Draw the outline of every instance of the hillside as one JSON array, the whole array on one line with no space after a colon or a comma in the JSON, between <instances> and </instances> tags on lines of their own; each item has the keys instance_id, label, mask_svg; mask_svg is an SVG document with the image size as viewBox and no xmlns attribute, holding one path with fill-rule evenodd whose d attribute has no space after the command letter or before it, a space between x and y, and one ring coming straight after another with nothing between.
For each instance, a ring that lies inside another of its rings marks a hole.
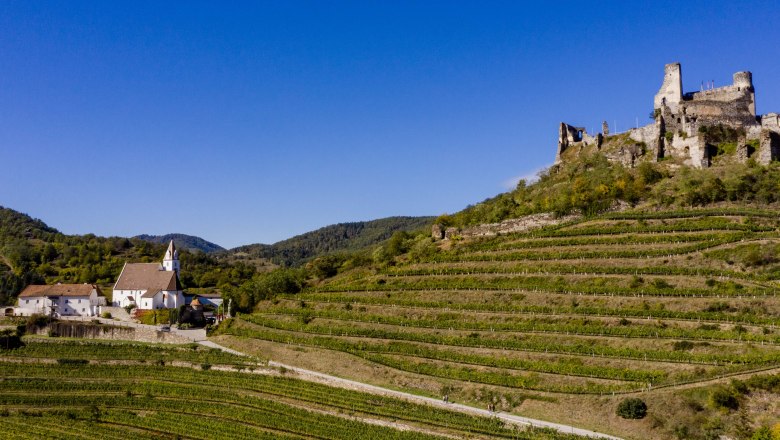
<instances>
[{"instance_id":1,"label":"hillside","mask_svg":"<svg viewBox=\"0 0 780 440\"><path fill-rule=\"evenodd\" d=\"M296 266L308 260L318 256L339 252L352 252L365 250L387 239L396 231L414 231L429 227L434 217L407 217L399 216L367 221L343 223L328 226L281 241L271 245L263 244L255 244L243 246L228 251L228 255L238 259L265 259L279 265L290 266Z\"/></svg>"},{"instance_id":2,"label":"hillside","mask_svg":"<svg viewBox=\"0 0 780 440\"><path fill-rule=\"evenodd\" d=\"M459 227L495 222L536 213L550 212L560 216L573 213L594 215L619 207L642 207L642 209L661 210L679 207L701 207L721 203L730 203L763 207L780 203L780 194L776 189L780 176L780 162L773 162L767 166L762 166L751 160L746 163L736 163L722 156L712 168L700 169L690 168L671 158L657 163L645 161L631 169L611 162L602 154L595 152L549 168L541 172L538 181L531 185L521 180L515 189L471 206L461 212L440 218L438 222Z\"/></svg>"},{"instance_id":3,"label":"hillside","mask_svg":"<svg viewBox=\"0 0 780 440\"><path fill-rule=\"evenodd\" d=\"M283 295L260 302L253 312L219 327L217 341L297 366L430 396L446 396L478 406L495 405L503 411L573 425L630 439L668 439L751 438L752 433L780 424L780 300L777 295L780 275L780 210L774 190L780 171L777 165L727 164L696 171L670 162L627 168L610 164L595 155L544 173L538 181L437 220L456 229L542 211L576 215L563 222L538 229L486 237L466 237L454 233L449 240L433 241L428 231L383 244L402 250L359 267L348 268L297 294ZM648 414L640 420L625 419L615 414L620 402L635 397L647 403Z\"/></svg>"},{"instance_id":4,"label":"hillside","mask_svg":"<svg viewBox=\"0 0 780 440\"><path fill-rule=\"evenodd\" d=\"M135 238L113 237L99 237L92 234L80 235L66 235L38 220L8 208L0 207L0 278L0 305L11 304L18 293L28 284L53 283L95 283L108 287L115 281L125 262L155 262L160 260L165 251L166 245L152 243ZM180 255L182 267L187 269L182 272L181 279L186 288L227 286L244 282L254 276L254 269L239 263L230 263L201 252L194 253L184 250Z\"/></svg>"},{"instance_id":5,"label":"hillside","mask_svg":"<svg viewBox=\"0 0 780 440\"><path fill-rule=\"evenodd\" d=\"M171 240L175 241L177 248L193 251L199 251L209 253L225 250L223 247L199 237L185 234L175 233L160 235L152 235L144 234L133 237L142 240L159 244L168 244Z\"/></svg>"},{"instance_id":6,"label":"hillside","mask_svg":"<svg viewBox=\"0 0 780 440\"><path fill-rule=\"evenodd\" d=\"M413 402L403 399L336 387L299 378L297 373L251 358L238 356L196 345L166 345L111 341L73 341L25 337L26 346L6 351L0 345L0 375L3 379L4 392L0 396L0 412L3 422L4 438L23 439L55 438L62 439L105 438L159 439L164 438L294 440L303 438L344 440L363 439L413 440L433 440L457 438L483 439L496 438L523 440L575 440L585 438L544 429L521 427L496 419ZM117 372L117 363L131 367Z\"/></svg>"}]
</instances>

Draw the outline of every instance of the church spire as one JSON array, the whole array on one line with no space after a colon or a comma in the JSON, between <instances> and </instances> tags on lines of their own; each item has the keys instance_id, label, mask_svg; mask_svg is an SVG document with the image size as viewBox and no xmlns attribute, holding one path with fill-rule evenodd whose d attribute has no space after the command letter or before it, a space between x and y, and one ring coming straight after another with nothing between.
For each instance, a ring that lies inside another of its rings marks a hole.
<instances>
[{"instance_id":1,"label":"church spire","mask_svg":"<svg viewBox=\"0 0 780 440\"><path fill-rule=\"evenodd\" d=\"M179 274L180 267L179 258L178 259L179 254L176 248L173 240L171 240L168 247L163 260L163 269L166 271L174 271Z\"/></svg>"}]
</instances>

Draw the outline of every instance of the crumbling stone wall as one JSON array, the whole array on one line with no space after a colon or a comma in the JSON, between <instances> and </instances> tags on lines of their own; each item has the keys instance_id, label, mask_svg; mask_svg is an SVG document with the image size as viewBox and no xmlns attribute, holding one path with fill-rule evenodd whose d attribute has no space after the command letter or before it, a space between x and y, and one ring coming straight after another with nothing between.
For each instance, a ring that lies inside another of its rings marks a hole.
<instances>
[{"instance_id":1,"label":"crumbling stone wall","mask_svg":"<svg viewBox=\"0 0 780 440\"><path fill-rule=\"evenodd\" d=\"M464 238L485 237L526 231L559 224L579 218L579 215L572 215L560 217L556 217L551 213L539 213L512 219L505 220L499 223L484 224L470 227L458 231L458 235Z\"/></svg>"},{"instance_id":2,"label":"crumbling stone wall","mask_svg":"<svg viewBox=\"0 0 780 440\"><path fill-rule=\"evenodd\" d=\"M758 163L766 165L772 161L780 159L780 133L768 130L763 130L758 141L760 142L756 160Z\"/></svg>"},{"instance_id":3,"label":"crumbling stone wall","mask_svg":"<svg viewBox=\"0 0 780 440\"><path fill-rule=\"evenodd\" d=\"M432 227L432 232L431 234L434 241L443 239L445 235L444 227L442 225L438 224L434 224Z\"/></svg>"}]
</instances>

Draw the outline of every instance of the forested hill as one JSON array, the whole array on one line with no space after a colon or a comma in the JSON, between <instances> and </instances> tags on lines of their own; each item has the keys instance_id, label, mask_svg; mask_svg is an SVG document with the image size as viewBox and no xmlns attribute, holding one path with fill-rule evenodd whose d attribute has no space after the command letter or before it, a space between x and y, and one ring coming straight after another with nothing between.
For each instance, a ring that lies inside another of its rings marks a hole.
<instances>
[{"instance_id":1,"label":"forested hill","mask_svg":"<svg viewBox=\"0 0 780 440\"><path fill-rule=\"evenodd\" d=\"M177 233L170 233L172 234L158 235L152 235L144 234L135 236L134 238L154 243L163 244L167 244L173 239L177 248L208 253L225 250L223 247L199 237Z\"/></svg>"},{"instance_id":2,"label":"forested hill","mask_svg":"<svg viewBox=\"0 0 780 440\"><path fill-rule=\"evenodd\" d=\"M15 297L27 284L54 283L94 283L109 286L115 281L125 262L160 262L167 245L147 242L136 238L114 237L98 237L93 234L79 235L66 235L38 220L8 208L0 207L0 305L12 304ZM186 288L201 287L222 287L240 284L254 276L254 269L240 263L231 263L202 252L194 253L184 250L179 254L183 270L181 279Z\"/></svg>"},{"instance_id":3,"label":"forested hill","mask_svg":"<svg viewBox=\"0 0 780 440\"><path fill-rule=\"evenodd\" d=\"M435 217L419 217L399 216L385 218L369 221L342 223L328 226L281 241L271 245L263 244L257 244L247 245L232 249L228 253L232 255L248 254L252 258L268 259L277 264L288 266L296 266L309 259L326 254L340 252L351 252L367 249L389 238L395 231L404 231L409 232L428 227L433 221Z\"/></svg>"}]
</instances>

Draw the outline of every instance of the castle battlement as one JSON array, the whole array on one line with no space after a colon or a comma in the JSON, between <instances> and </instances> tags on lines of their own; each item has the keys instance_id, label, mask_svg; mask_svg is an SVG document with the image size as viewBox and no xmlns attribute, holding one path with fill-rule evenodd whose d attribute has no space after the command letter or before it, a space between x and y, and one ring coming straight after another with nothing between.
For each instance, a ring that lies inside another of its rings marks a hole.
<instances>
[{"instance_id":1,"label":"castle battlement","mask_svg":"<svg viewBox=\"0 0 780 440\"><path fill-rule=\"evenodd\" d=\"M706 167L711 164L714 148L706 134L710 127L725 126L740 134L737 144L737 154L741 161L755 156L757 162L765 164L780 159L780 120L775 112L762 116L756 115L755 104L755 92L750 71L735 72L732 85L685 93L682 88L682 73L680 63L665 64L662 84L654 98L653 123L629 131L628 136L635 143L623 145L618 151L606 152L608 158L632 166L640 159L657 160L668 157L680 158L687 166ZM585 147L594 145L598 149L611 138L605 121L601 134L591 135L583 128L561 123L559 130L559 136L556 163L565 161L564 153L574 146Z\"/></svg>"}]
</instances>

